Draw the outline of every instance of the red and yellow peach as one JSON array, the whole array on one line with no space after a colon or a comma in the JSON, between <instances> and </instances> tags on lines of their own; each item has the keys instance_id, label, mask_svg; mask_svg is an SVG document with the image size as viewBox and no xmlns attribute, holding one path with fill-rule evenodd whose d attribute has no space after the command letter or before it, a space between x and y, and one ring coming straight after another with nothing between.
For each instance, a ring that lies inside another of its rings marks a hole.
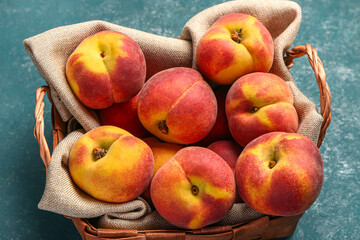
<instances>
[{"instance_id":1,"label":"red and yellow peach","mask_svg":"<svg viewBox=\"0 0 360 240\"><path fill-rule=\"evenodd\" d=\"M84 39L69 57L66 66L66 74L67 80L73 92L82 104L89 108L96 109L106 108L110 106L114 103L124 102L134 97L139 91L145 82L146 74L146 64L144 55L138 44L133 40L122 33L110 31L101 31Z\"/></svg>"},{"instance_id":2,"label":"red and yellow peach","mask_svg":"<svg viewBox=\"0 0 360 240\"><path fill-rule=\"evenodd\" d=\"M204 80L200 73L193 69L181 67L177 67L162 71L152 76L145 84L140 94L138 102L138 115L141 122L146 129L154 135L163 141L181 144L189 144L197 142L206 136L211 130L216 120L217 112L217 105L216 98L210 86Z\"/></svg>"},{"instance_id":3,"label":"red and yellow peach","mask_svg":"<svg viewBox=\"0 0 360 240\"><path fill-rule=\"evenodd\" d=\"M304 136L296 133L272 132L263 135L249 143L244 149L237 162L235 172L238 191L242 199L255 210L264 214L284 216L298 215L306 211L314 202L318 196L322 187L324 176L324 170L322 158L318 148L311 140Z\"/></svg>"},{"instance_id":4,"label":"red and yellow peach","mask_svg":"<svg viewBox=\"0 0 360 240\"><path fill-rule=\"evenodd\" d=\"M154 166L154 162L152 152L149 146L140 139L135 137L126 131L122 129L112 126L101 126L90 131L83 135L73 146L70 152L69 159L69 169L71 177L77 186L85 192L94 198L102 201L118 203L133 200L144 192L149 185L152 177Z\"/></svg>"},{"instance_id":5,"label":"red and yellow peach","mask_svg":"<svg viewBox=\"0 0 360 240\"><path fill-rule=\"evenodd\" d=\"M293 95L291 90L284 80L274 74L268 73L251 73L239 78L231 87L227 95L226 102L226 112L228 120L230 132L234 138L240 145L244 147L252 140L266 133L276 131L280 131L292 133L296 132L298 128L298 117L297 112L293 104Z\"/></svg>"},{"instance_id":6,"label":"red and yellow peach","mask_svg":"<svg viewBox=\"0 0 360 240\"><path fill-rule=\"evenodd\" d=\"M266 28L259 20L252 16L240 13L232 13L224 16L219 19L210 27L208 31L200 40L196 49L196 55L197 63L201 72L208 78L213 81L220 84L231 84L240 77L248 73L255 72L269 72L273 62L274 52L274 48L272 36Z\"/></svg>"},{"instance_id":7,"label":"red and yellow peach","mask_svg":"<svg viewBox=\"0 0 360 240\"><path fill-rule=\"evenodd\" d=\"M227 163L218 155L208 149L200 147L186 147L177 152L174 157L162 166L155 175L151 184L151 198L155 207L160 215L173 225L183 228L190 229L196 229L216 222L224 218L233 206L235 198L235 182L234 175Z\"/></svg>"}]
</instances>

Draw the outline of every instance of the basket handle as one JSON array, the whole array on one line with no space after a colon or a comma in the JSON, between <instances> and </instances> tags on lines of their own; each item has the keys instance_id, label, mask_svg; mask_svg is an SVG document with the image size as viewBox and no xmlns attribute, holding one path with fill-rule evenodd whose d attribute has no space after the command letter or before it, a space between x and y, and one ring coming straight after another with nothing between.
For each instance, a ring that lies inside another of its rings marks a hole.
<instances>
[{"instance_id":1,"label":"basket handle","mask_svg":"<svg viewBox=\"0 0 360 240\"><path fill-rule=\"evenodd\" d=\"M306 44L305 46L301 45L295 47L291 50L287 51L286 55L284 58L286 66L290 69L294 64L294 59L302 56L306 54L308 55L309 62L314 72L320 91L320 104L321 114L324 120L322 124L318 141L317 146L320 147L325 136L326 131L331 121L331 113L330 109L331 101L331 96L329 87L326 81L326 74L322 63L319 57L318 57L316 49L312 48L310 44ZM46 92L50 102L52 105L52 114L53 136L53 149L62 140L65 135L65 123L63 123L55 107L51 98L50 90L48 86L39 87L36 92L35 120L34 135L40 147L40 155L47 170L47 168L51 159L50 151L44 134L44 105L43 99Z\"/></svg>"},{"instance_id":2,"label":"basket handle","mask_svg":"<svg viewBox=\"0 0 360 240\"><path fill-rule=\"evenodd\" d=\"M43 101L46 91L48 96L49 101L53 104L50 96L50 92L49 87L45 86L41 86L43 87L38 88L36 92L36 100L35 111L34 115L35 119L34 136L37 141L39 145L40 151L40 155L46 168L46 172L51 159L50 151L44 134L44 108L45 104Z\"/></svg>"},{"instance_id":3,"label":"basket handle","mask_svg":"<svg viewBox=\"0 0 360 240\"><path fill-rule=\"evenodd\" d=\"M36 92L36 102L34 115L35 119L34 136L37 141L39 145L40 151L40 155L46 168L46 172L50 163L51 157L50 151L45 137L44 130L44 108L45 104L43 100L46 92L51 105L52 105L51 112L53 143L53 150L61 140L65 137L66 129L66 125L62 120L52 100L51 95L50 88L47 86L43 86L38 88Z\"/></svg>"},{"instance_id":4,"label":"basket handle","mask_svg":"<svg viewBox=\"0 0 360 240\"><path fill-rule=\"evenodd\" d=\"M318 57L316 49L312 48L310 44L297 46L290 50L286 52L286 56L284 58L286 66L290 69L294 64L294 59L302 56L307 54L309 62L315 74L316 79L320 90L320 105L321 115L323 118L323 122L321 128L317 145L319 149L326 134L326 131L331 121L331 95L329 87L326 80L326 76L324 67L319 57Z\"/></svg>"}]
</instances>

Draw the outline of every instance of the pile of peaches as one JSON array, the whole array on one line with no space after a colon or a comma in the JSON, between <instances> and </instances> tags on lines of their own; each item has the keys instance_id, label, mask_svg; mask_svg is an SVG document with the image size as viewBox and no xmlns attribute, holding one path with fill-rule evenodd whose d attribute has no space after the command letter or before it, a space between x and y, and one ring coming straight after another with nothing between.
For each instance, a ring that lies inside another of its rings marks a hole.
<instances>
[{"instance_id":1,"label":"pile of peaches","mask_svg":"<svg viewBox=\"0 0 360 240\"><path fill-rule=\"evenodd\" d=\"M74 183L85 192L94 198L104 202L121 203L133 200L140 196L151 202L161 216L175 226L187 229L197 229L217 222L226 216L236 202L244 202L260 213L281 216L301 214L311 206L319 194L323 183L324 174L322 157L316 145L305 136L298 134L298 116L293 104L293 95L290 88L282 78L268 72L273 65L274 49L272 37L262 23L253 16L237 13L223 16L213 24L201 39L196 50L196 58L199 70L183 67L170 68L157 73L146 80L146 61L140 46L129 37L121 33L110 31L99 32L83 40L67 60L66 77L73 92L83 105L96 111L102 125L86 133L73 145L69 159L69 170Z\"/></svg>"}]
</instances>

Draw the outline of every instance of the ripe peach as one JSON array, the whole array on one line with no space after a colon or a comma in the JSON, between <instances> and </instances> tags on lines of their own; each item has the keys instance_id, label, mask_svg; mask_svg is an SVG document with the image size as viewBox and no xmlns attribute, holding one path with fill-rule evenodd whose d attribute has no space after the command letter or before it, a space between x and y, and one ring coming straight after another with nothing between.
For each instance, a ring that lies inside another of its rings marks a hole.
<instances>
[{"instance_id":1,"label":"ripe peach","mask_svg":"<svg viewBox=\"0 0 360 240\"><path fill-rule=\"evenodd\" d=\"M202 147L186 147L177 152L174 157L164 164L155 175L151 184L151 196L153 203L159 214L172 224L179 227L189 229L196 229L216 222L224 218L233 206L235 198L235 184L234 175L227 163L221 157L210 150Z\"/></svg>"},{"instance_id":2,"label":"ripe peach","mask_svg":"<svg viewBox=\"0 0 360 240\"><path fill-rule=\"evenodd\" d=\"M143 126L140 121L138 117L137 110L137 103L140 91L136 96L125 102L121 103L115 103L109 107L104 109L99 109L97 112L102 126L103 125L110 125L118 127L123 129L129 132L135 136L139 138L144 138L150 135L150 134Z\"/></svg>"},{"instance_id":3,"label":"ripe peach","mask_svg":"<svg viewBox=\"0 0 360 240\"><path fill-rule=\"evenodd\" d=\"M94 198L103 201L116 203L129 201L134 199L144 192L149 185L152 177L154 166L154 162L152 152L150 148L146 143L132 135L123 129L112 126L101 126L84 134L72 147L69 157L69 168L71 176L76 185L85 192Z\"/></svg>"},{"instance_id":4,"label":"ripe peach","mask_svg":"<svg viewBox=\"0 0 360 240\"><path fill-rule=\"evenodd\" d=\"M136 95L144 84L146 75L146 64L144 55L138 44L133 40L122 33L110 31L101 31L83 40L69 57L66 66L66 76L69 84L72 90L79 100L86 106L93 109L107 108L113 104L127 101Z\"/></svg>"},{"instance_id":5,"label":"ripe peach","mask_svg":"<svg viewBox=\"0 0 360 240\"><path fill-rule=\"evenodd\" d=\"M154 135L163 141L181 144L188 144L197 142L206 136L210 131L215 123L217 112L217 104L215 95L209 85L205 82L200 73L193 69L181 67L177 67L162 71L152 76L145 84L140 94L138 102L138 115L141 122L146 129Z\"/></svg>"},{"instance_id":6,"label":"ripe peach","mask_svg":"<svg viewBox=\"0 0 360 240\"><path fill-rule=\"evenodd\" d=\"M227 95L226 102L226 112L228 120L230 132L234 138L240 145L244 147L252 140L266 133L274 131L280 131L293 133L297 131L298 127L298 116L296 110L293 105L293 95L291 89L281 78L274 74L268 73L251 73L239 78L231 87Z\"/></svg>"},{"instance_id":7,"label":"ripe peach","mask_svg":"<svg viewBox=\"0 0 360 240\"><path fill-rule=\"evenodd\" d=\"M273 62L274 52L273 39L269 32L263 24L253 16L240 13L232 13L224 16L219 19L211 26L206 34L199 41L196 51L196 57L199 68L202 73L211 80L220 84L231 84L240 77L248 73L255 72L269 72Z\"/></svg>"},{"instance_id":8,"label":"ripe peach","mask_svg":"<svg viewBox=\"0 0 360 240\"><path fill-rule=\"evenodd\" d=\"M243 200L255 210L264 214L284 216L297 215L306 211L314 202L319 194L323 184L324 174L323 161L319 150L313 142L305 136L295 133L273 132L262 135L249 143L244 149L237 162L235 171L238 191Z\"/></svg>"}]
</instances>

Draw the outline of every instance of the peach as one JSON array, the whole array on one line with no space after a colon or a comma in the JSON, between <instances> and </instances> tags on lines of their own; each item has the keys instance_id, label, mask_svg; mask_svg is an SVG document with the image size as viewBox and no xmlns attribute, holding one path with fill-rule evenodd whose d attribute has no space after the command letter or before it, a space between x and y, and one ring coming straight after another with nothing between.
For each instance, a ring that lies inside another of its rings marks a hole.
<instances>
[{"instance_id":1,"label":"peach","mask_svg":"<svg viewBox=\"0 0 360 240\"><path fill-rule=\"evenodd\" d=\"M140 139L135 137L123 129L112 126L100 126L84 134L73 146L70 152L69 159L69 168L70 174L75 184L85 192L94 198L103 201L117 203L126 202L134 199L143 193L149 185L151 180L154 168L154 162L152 152L149 146Z\"/></svg>"},{"instance_id":2,"label":"peach","mask_svg":"<svg viewBox=\"0 0 360 240\"><path fill-rule=\"evenodd\" d=\"M150 134L143 126L140 121L138 117L137 110L137 103L140 91L136 96L125 102L121 103L115 103L109 107L104 109L99 109L97 112L102 126L103 125L110 125L118 127L123 129L129 132L135 136L139 138L144 138L150 135Z\"/></svg>"},{"instance_id":3,"label":"peach","mask_svg":"<svg viewBox=\"0 0 360 240\"><path fill-rule=\"evenodd\" d=\"M66 74L67 80L72 90L81 103L90 108L95 109L107 108L113 104L127 101L135 96L144 84L146 75L146 64L144 55L138 44L133 40L122 33L110 31L101 31L83 40L69 57L66 66Z\"/></svg>"},{"instance_id":4,"label":"peach","mask_svg":"<svg viewBox=\"0 0 360 240\"><path fill-rule=\"evenodd\" d=\"M217 117L215 123L209 134L199 142L200 147L201 146L207 146L212 143L216 141L223 140L228 140L232 139L231 133L230 133L228 125L228 121L226 116L225 105L226 96L229 89L229 86L218 86L214 91L215 97L216 95L217 105L217 110L218 108Z\"/></svg>"},{"instance_id":5,"label":"peach","mask_svg":"<svg viewBox=\"0 0 360 240\"><path fill-rule=\"evenodd\" d=\"M269 72L273 63L274 53L274 46L272 36L263 24L259 20L252 16L240 13L232 13L224 16L219 19L212 25L204 36L200 40L196 49L196 57L198 66L201 72L212 81L221 84L232 84L235 80L244 75L253 72Z\"/></svg>"},{"instance_id":6,"label":"peach","mask_svg":"<svg viewBox=\"0 0 360 240\"><path fill-rule=\"evenodd\" d=\"M141 122L146 129L154 135L163 141L181 144L189 144L197 142L206 136L211 130L216 120L217 112L217 105L216 98L211 88L203 78L201 74L194 69L182 67L176 67L170 69L164 70L152 76L145 84L140 94L138 102L138 115Z\"/></svg>"},{"instance_id":7,"label":"peach","mask_svg":"<svg viewBox=\"0 0 360 240\"><path fill-rule=\"evenodd\" d=\"M249 143L244 149L237 162L235 172L238 191L243 200L255 210L261 213L272 215L286 216L297 215L303 213L313 204L320 192L323 184L324 174L323 161L319 150L313 142L305 136L295 133L274 132L263 135Z\"/></svg>"},{"instance_id":8,"label":"peach","mask_svg":"<svg viewBox=\"0 0 360 240\"><path fill-rule=\"evenodd\" d=\"M235 174L235 169L236 163L243 149L243 148L234 141L226 140L220 140L222 141L217 141L210 144L207 148L211 150L217 154L225 160L230 167L234 174ZM236 197L235 202L243 202L238 194L236 194Z\"/></svg>"},{"instance_id":9,"label":"peach","mask_svg":"<svg viewBox=\"0 0 360 240\"><path fill-rule=\"evenodd\" d=\"M176 144L171 143L163 142L154 137L149 137L142 140L151 148L153 154L154 160L154 171L153 175L155 175L158 170L169 160L181 149L183 148L183 146ZM151 202L150 191L150 185L149 187L142 195L147 201Z\"/></svg>"},{"instance_id":10,"label":"peach","mask_svg":"<svg viewBox=\"0 0 360 240\"><path fill-rule=\"evenodd\" d=\"M227 95L226 102L226 112L228 120L230 132L234 138L240 145L244 147L252 140L266 133L276 131L280 131L292 133L296 132L298 128L298 116L295 108L293 105L293 95L291 90L284 80L274 74L268 73L251 73L239 78L231 87Z\"/></svg>"},{"instance_id":11,"label":"peach","mask_svg":"<svg viewBox=\"0 0 360 240\"><path fill-rule=\"evenodd\" d=\"M221 157L210 150L202 147L186 147L177 152L174 157L164 164L157 172L153 178L151 185L151 196L154 206L162 217L175 226L188 229L197 229L219 221L228 213L234 204L235 196L235 181L233 173L228 165Z\"/></svg>"}]
</instances>

